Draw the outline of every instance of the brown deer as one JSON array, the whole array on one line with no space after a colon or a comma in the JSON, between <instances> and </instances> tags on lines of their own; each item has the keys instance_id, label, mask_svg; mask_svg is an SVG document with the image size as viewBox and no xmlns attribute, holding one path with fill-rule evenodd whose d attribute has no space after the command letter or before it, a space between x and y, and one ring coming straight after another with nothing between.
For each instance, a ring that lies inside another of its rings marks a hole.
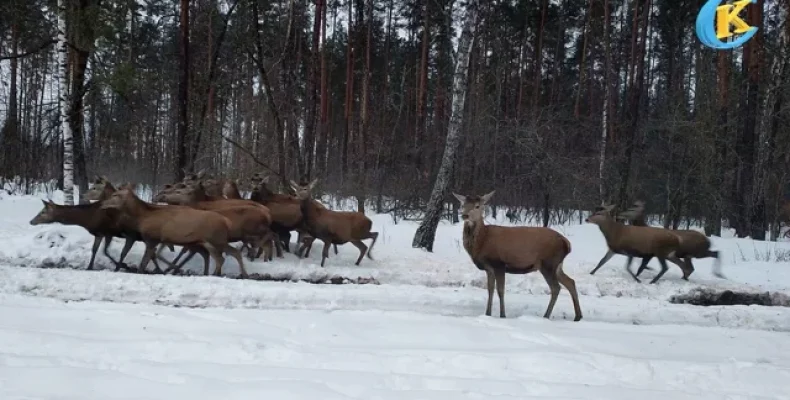
<instances>
[{"instance_id":1,"label":"brown deer","mask_svg":"<svg viewBox=\"0 0 790 400\"><path fill-rule=\"evenodd\" d=\"M204 188L205 192L210 199L224 199L223 192L224 185L226 181L225 179L210 177L207 173L205 168L196 173L185 173L185 176L182 182L188 186L194 186L199 181Z\"/></svg>"},{"instance_id":2,"label":"brown deer","mask_svg":"<svg viewBox=\"0 0 790 400\"><path fill-rule=\"evenodd\" d=\"M156 205L147 203L139 199L130 189L117 190L109 199L101 202L101 209L116 209L130 217L146 245L146 250L140 265L140 271L145 271L149 261L157 262L153 257L158 244L165 243L183 246L201 246L205 248L214 260L216 264L215 275L220 276L224 261L223 252L228 253L237 260L242 276L246 277L247 275L240 252L228 243L229 234L231 229L231 222L225 217L215 212L200 210L184 206Z\"/></svg>"},{"instance_id":3,"label":"brown deer","mask_svg":"<svg viewBox=\"0 0 790 400\"><path fill-rule=\"evenodd\" d=\"M562 285L570 292L575 314L574 322L582 319L575 281L563 272L563 261L571 251L570 242L561 234L549 228L541 227L511 227L488 225L484 222L484 212L486 203L495 195L493 191L482 196L453 194L461 204L461 215L464 222L463 229L463 245L476 267L486 272L488 295L486 315L491 317L494 288L496 286L499 301L500 317L506 318L504 298L505 278L506 273L517 274L524 274L540 270L550 289L551 297L544 318L550 318Z\"/></svg>"},{"instance_id":4,"label":"brown deer","mask_svg":"<svg viewBox=\"0 0 790 400\"><path fill-rule=\"evenodd\" d=\"M103 240L104 242L103 254L115 264L117 272L120 268L129 269L122 261L135 242L134 238L128 238L118 222L120 214L116 211L100 209L101 204L97 203L73 205L59 205L42 199L44 207L30 222L31 225L58 223L65 225L74 225L82 227L95 237L92 248L91 257L87 269L92 271L97 251ZM116 261L109 253L108 248L114 237L126 238L126 244L120 260Z\"/></svg>"},{"instance_id":5,"label":"brown deer","mask_svg":"<svg viewBox=\"0 0 790 400\"><path fill-rule=\"evenodd\" d=\"M679 237L666 229L643 226L624 225L614 219L614 205L609 205L587 218L585 222L597 224L606 239L609 250L614 253L628 256L626 270L637 282L641 282L629 267L634 257L642 258L641 271L654 256L658 259L661 266L661 270L650 283L656 283L668 269L665 259L676 258L676 253L682 241ZM605 255L593 271L594 272L608 260ZM685 279L690 271L681 266Z\"/></svg>"},{"instance_id":6,"label":"brown deer","mask_svg":"<svg viewBox=\"0 0 790 400\"><path fill-rule=\"evenodd\" d=\"M157 200L173 205L181 205L203 210L218 212L229 218L232 223L231 241L241 241L245 247L249 248L248 256L252 259L259 257L266 248L266 259L270 259L270 246L273 241L277 248L277 242L271 233L271 226L272 220L271 213L267 207L252 201L240 199L206 200L207 196L203 190L202 186L199 181L195 186L183 189L164 191L157 196ZM282 251L278 248L278 256L282 256ZM257 248L257 255L252 251ZM246 209L252 210L242 211Z\"/></svg>"},{"instance_id":7,"label":"brown deer","mask_svg":"<svg viewBox=\"0 0 790 400\"><path fill-rule=\"evenodd\" d=\"M321 265L323 267L329 252L329 246L333 244L344 244L350 242L361 251L355 265L359 265L362 259L366 255L373 261L371 252L377 240L378 232L371 231L372 221L361 212L345 212L328 210L317 206L311 197L312 190L315 186L318 180L314 179L311 183L300 185L290 180L292 188L301 202L300 207L304 220L304 225L308 233L314 237L324 242ZM361 240L372 239L370 247L366 246Z\"/></svg>"},{"instance_id":8,"label":"brown deer","mask_svg":"<svg viewBox=\"0 0 790 400\"><path fill-rule=\"evenodd\" d=\"M301 211L300 200L293 196L275 193L270 190L267 185L269 181L268 177L264 177L260 174L256 173L250 179L252 190L250 199L266 206L271 210L273 220L272 229L277 233L281 240L286 251L290 251L290 231L295 230L300 234L296 242L300 244L296 252L297 257L301 258L303 249L307 249L304 256L308 257L312 244L315 239L306 232L303 222L303 217ZM325 207L317 201L312 201L319 207L325 209ZM336 254L338 254L337 245L333 245Z\"/></svg>"},{"instance_id":9,"label":"brown deer","mask_svg":"<svg viewBox=\"0 0 790 400\"><path fill-rule=\"evenodd\" d=\"M240 206L214 210L210 210L227 218L231 223L231 229L229 235L228 242L257 243L258 249L266 249L264 261L272 261L272 254L271 243L273 239L273 235L267 223L266 215L258 208L246 206ZM194 247L184 247L173 263L175 264L182 255L187 251L189 252L185 259L181 261L178 265L174 265L164 272L166 273L172 270L179 270L196 254L202 254L199 247L196 248ZM249 245L249 249L248 256L251 261L256 258L253 245ZM208 260L204 254L204 274L208 275Z\"/></svg>"},{"instance_id":10,"label":"brown deer","mask_svg":"<svg viewBox=\"0 0 790 400\"><path fill-rule=\"evenodd\" d=\"M228 199L243 199L238 188L238 184L237 181L231 180L227 180L224 184L222 191L223 195Z\"/></svg>"},{"instance_id":11,"label":"brown deer","mask_svg":"<svg viewBox=\"0 0 790 400\"><path fill-rule=\"evenodd\" d=\"M676 257L667 259L677 265L687 272L682 279L688 280L689 275L695 271L691 258L714 258L713 274L720 278L724 278L721 269L721 262L719 252L710 250L711 244L710 240L703 234L697 231L693 230L670 229L669 231L679 236L681 240L680 245L676 253ZM645 202L637 199L629 210L619 213L619 216L628 220L631 225L638 226L647 226L645 219ZM642 271L641 267L636 274L637 278ZM680 265L682 261L685 265Z\"/></svg>"}]
</instances>

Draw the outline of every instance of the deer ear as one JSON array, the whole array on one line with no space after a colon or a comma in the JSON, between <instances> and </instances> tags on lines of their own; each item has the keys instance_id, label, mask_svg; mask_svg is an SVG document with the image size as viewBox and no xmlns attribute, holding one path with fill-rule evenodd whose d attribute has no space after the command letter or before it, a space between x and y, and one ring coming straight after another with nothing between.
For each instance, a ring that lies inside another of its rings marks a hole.
<instances>
[{"instance_id":1,"label":"deer ear","mask_svg":"<svg viewBox=\"0 0 790 400\"><path fill-rule=\"evenodd\" d=\"M310 184L309 186L311 190L313 189L318 182L318 178L315 178Z\"/></svg>"},{"instance_id":2,"label":"deer ear","mask_svg":"<svg viewBox=\"0 0 790 400\"><path fill-rule=\"evenodd\" d=\"M198 179L203 179L206 175L206 168L205 168L203 169L202 169L196 174Z\"/></svg>"},{"instance_id":3,"label":"deer ear","mask_svg":"<svg viewBox=\"0 0 790 400\"><path fill-rule=\"evenodd\" d=\"M490 193L486 194L481 197L481 200L483 204L487 203L491 199L495 192L496 191L491 191Z\"/></svg>"},{"instance_id":4,"label":"deer ear","mask_svg":"<svg viewBox=\"0 0 790 400\"><path fill-rule=\"evenodd\" d=\"M466 200L466 196L458 194L457 194L453 192L453 196L462 204L464 204Z\"/></svg>"}]
</instances>

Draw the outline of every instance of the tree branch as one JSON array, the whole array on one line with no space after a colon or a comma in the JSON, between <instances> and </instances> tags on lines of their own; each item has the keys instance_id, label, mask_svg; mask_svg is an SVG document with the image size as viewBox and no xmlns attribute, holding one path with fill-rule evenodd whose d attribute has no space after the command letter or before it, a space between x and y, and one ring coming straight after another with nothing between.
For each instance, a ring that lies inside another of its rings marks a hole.
<instances>
[{"instance_id":1,"label":"tree branch","mask_svg":"<svg viewBox=\"0 0 790 400\"><path fill-rule=\"evenodd\" d=\"M278 171L273 169L266 163L257 158L252 152L236 141L228 137L223 134L221 134L222 139L226 141L247 155L257 164L268 170L278 177L283 178Z\"/></svg>"},{"instance_id":2,"label":"tree branch","mask_svg":"<svg viewBox=\"0 0 790 400\"><path fill-rule=\"evenodd\" d=\"M49 47L57 42L54 38L49 40L42 43L38 46L33 49L26 52L8 56L0 56L0 61L7 60L22 58L32 55L36 53Z\"/></svg>"}]
</instances>

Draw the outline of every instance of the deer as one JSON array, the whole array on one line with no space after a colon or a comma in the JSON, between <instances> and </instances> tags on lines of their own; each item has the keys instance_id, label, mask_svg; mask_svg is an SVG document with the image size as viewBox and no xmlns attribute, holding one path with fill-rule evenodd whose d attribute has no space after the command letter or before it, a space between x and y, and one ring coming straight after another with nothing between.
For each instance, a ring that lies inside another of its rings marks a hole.
<instances>
[{"instance_id":1,"label":"deer","mask_svg":"<svg viewBox=\"0 0 790 400\"><path fill-rule=\"evenodd\" d=\"M707 236L695 230L677 229L672 229L671 232L677 235L681 238L681 244L676 254L676 258L669 258L667 259L680 267L686 271L688 271L688 275L684 275L683 279L687 280L690 275L695 269L692 262L692 258L714 258L713 274L717 277L725 278L721 271L721 261L719 252L710 250L711 243ZM645 219L645 201L638 200L633 203L632 207L623 212L619 213L619 216L628 220L631 225L638 226L647 226ZM642 269L637 271L636 276L638 277ZM682 261L685 265L680 265Z\"/></svg>"},{"instance_id":2,"label":"deer","mask_svg":"<svg viewBox=\"0 0 790 400\"><path fill-rule=\"evenodd\" d=\"M273 237L270 225L272 221L271 214L267 207L249 200L237 199L227 199L211 201L205 200L207 196L203 190L202 185L199 181L194 187L161 192L157 197L158 200L169 204L187 206L202 210L215 211L229 218L232 223L231 241L241 241L243 245L249 248L248 257L252 260L260 256L266 248L266 261L271 260L271 254L270 245L273 240L277 247L277 242ZM258 250L256 255L253 250L256 246ZM281 251L278 247L278 255L281 256ZM182 249L182 255L186 249Z\"/></svg>"},{"instance_id":3,"label":"deer","mask_svg":"<svg viewBox=\"0 0 790 400\"><path fill-rule=\"evenodd\" d=\"M304 257L308 257L315 238L309 235L305 230L303 224L303 217L301 211L300 200L293 196L274 193L268 188L269 178L257 173L250 178L252 189L250 199L268 206L272 213L273 221L273 228L278 234L286 251L290 251L290 230L296 230L299 234L297 241L301 245L297 248L296 255L301 258L303 249L307 248ZM318 207L325 209L322 203L312 200ZM338 254L337 244L333 244L335 254Z\"/></svg>"},{"instance_id":4,"label":"deer","mask_svg":"<svg viewBox=\"0 0 790 400\"><path fill-rule=\"evenodd\" d=\"M135 185L129 183L121 185L117 190L106 177L97 175L90 189L82 196L85 201L102 201L107 199L115 192L119 189L129 188L134 192ZM124 235L127 239L121 254L119 261L124 268L129 269L123 262L125 258L135 242L143 240L138 232L130 228L128 218L121 215L119 221L124 229ZM170 264L178 262L179 258L183 255L184 249L171 262L164 259L161 255L161 251L166 247L173 253L175 250L173 244L162 244L156 254L158 259ZM201 246L191 248L203 256L207 264L210 256ZM162 272L157 265L157 272L167 273L169 269ZM186 187L186 185L179 183L175 187ZM105 247L110 245L106 241Z\"/></svg>"},{"instance_id":5,"label":"deer","mask_svg":"<svg viewBox=\"0 0 790 400\"><path fill-rule=\"evenodd\" d=\"M185 173L185 176L182 182L183 183L189 186L194 186L198 181L202 184L208 197L213 200L224 199L223 192L224 185L227 181L224 179L219 179L208 176L205 168L195 173Z\"/></svg>"},{"instance_id":6,"label":"deer","mask_svg":"<svg viewBox=\"0 0 790 400\"><path fill-rule=\"evenodd\" d=\"M114 211L100 209L101 203L96 203L73 205L60 205L42 199L43 207L41 211L30 220L30 225L35 225L55 223L80 226L94 236L94 240L90 260L86 270L93 270L95 259L100 245L104 240L103 254L114 263L116 272L122 268L129 269L122 261L135 242L133 238L124 237L124 232L118 222L120 214ZM108 248L114 237L126 238L126 244L120 260L116 260L109 254Z\"/></svg>"},{"instance_id":7,"label":"deer","mask_svg":"<svg viewBox=\"0 0 790 400\"><path fill-rule=\"evenodd\" d=\"M587 218L585 222L596 224L604 235L610 252L627 256L626 270L637 282L642 283L630 268L631 263L634 257L642 258L640 270L644 269L649 261L654 257L658 259L662 270L649 282L654 285L668 270L666 259L675 258L682 239L666 229L643 226L624 225L616 220L614 216L616 214L614 205L607 205ZM593 272L606 262L611 256L609 252L599 262ZM679 264L686 279L689 274L688 270Z\"/></svg>"},{"instance_id":8,"label":"deer","mask_svg":"<svg viewBox=\"0 0 790 400\"><path fill-rule=\"evenodd\" d=\"M215 275L220 277L225 259L222 252L227 253L237 260L242 277L248 276L239 250L229 245L228 239L231 229L231 220L215 212L196 209L184 206L162 205L156 205L144 202L136 196L134 192L128 189L122 189L113 193L110 198L100 203L100 209L113 209L118 210L130 218L134 227L140 234L146 246L146 250L139 267L139 272L145 272L148 262L152 260L156 266L155 251L158 244L163 243L185 246L202 246L216 263Z\"/></svg>"},{"instance_id":9,"label":"deer","mask_svg":"<svg viewBox=\"0 0 790 400\"><path fill-rule=\"evenodd\" d=\"M292 180L289 182L297 197L300 201L300 209L303 216L305 229L313 237L321 240L324 244L322 254L321 267L324 267L325 261L328 256L330 244L344 244L350 242L361 251L355 265L359 266L364 256L373 260L371 252L378 237L378 232L371 231L372 221L361 212L332 211L318 206L312 199L312 191L319 179L315 179L308 184L298 184ZM370 246L365 245L361 240L372 239Z\"/></svg>"},{"instance_id":10,"label":"deer","mask_svg":"<svg viewBox=\"0 0 790 400\"><path fill-rule=\"evenodd\" d=\"M266 248L264 261L272 261L271 241L273 240L273 235L267 223L266 215L259 208L245 206L220 209L210 210L227 218L231 223L231 228L228 240L230 242L240 241L244 243L253 243L256 241L263 243L259 248ZM204 274L208 276L208 259L199 247L191 246L193 247L184 247L174 262L175 264L181 256L187 251L190 253L177 265L172 265L165 273L175 270L179 270L196 254L201 254L204 258ZM256 259L251 246L248 253L250 261Z\"/></svg>"},{"instance_id":11,"label":"deer","mask_svg":"<svg viewBox=\"0 0 790 400\"><path fill-rule=\"evenodd\" d=\"M227 180L223 186L222 193L226 199L243 199L238 188L238 182L233 180Z\"/></svg>"},{"instance_id":12,"label":"deer","mask_svg":"<svg viewBox=\"0 0 790 400\"><path fill-rule=\"evenodd\" d=\"M484 220L485 206L493 196L495 190L481 196L452 193L461 205L461 215L463 222L463 245L472 262L478 269L486 272L488 295L485 316L492 316L492 307L495 285L499 300L500 318L506 318L504 295L506 274L525 274L540 270L549 287L551 294L544 318L550 319L562 285L570 292L575 314L574 321L580 321L582 317L575 281L563 271L563 261L571 251L571 244L565 237L555 230L544 227L510 227L486 224Z\"/></svg>"}]
</instances>

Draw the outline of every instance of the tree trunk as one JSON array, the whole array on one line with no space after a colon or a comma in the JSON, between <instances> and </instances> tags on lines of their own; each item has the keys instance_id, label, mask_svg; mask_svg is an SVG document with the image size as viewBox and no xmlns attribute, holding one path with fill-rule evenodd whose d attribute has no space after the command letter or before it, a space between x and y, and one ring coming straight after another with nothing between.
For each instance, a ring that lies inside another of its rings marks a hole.
<instances>
[{"instance_id":1,"label":"tree trunk","mask_svg":"<svg viewBox=\"0 0 790 400\"><path fill-rule=\"evenodd\" d=\"M177 131L177 156L174 174L177 181L184 179L184 169L191 165L191 160L188 160L188 125L189 79L189 0L180 0L180 23L179 46L179 68L178 95L177 104L178 108Z\"/></svg>"},{"instance_id":2,"label":"tree trunk","mask_svg":"<svg viewBox=\"0 0 790 400\"><path fill-rule=\"evenodd\" d=\"M765 240L764 209L762 202L761 188L755 187L755 166L758 135L756 135L759 109L759 87L762 46L761 28L757 33L745 46L743 56L742 69L746 77L744 101L741 109L742 121L742 133L737 143L740 164L739 169L739 189L738 214L741 221L740 229L737 233L739 237L751 236L755 240ZM762 28L762 12L763 2L759 1L754 5L748 8L747 14L748 22L753 26Z\"/></svg>"},{"instance_id":3,"label":"tree trunk","mask_svg":"<svg viewBox=\"0 0 790 400\"><path fill-rule=\"evenodd\" d=\"M610 9L608 0L604 0L604 36L603 38L605 50L604 75L604 102L602 107L601 120L601 126L602 130L600 139L599 158L599 169L598 173L599 181L599 195L601 202L605 201L605 172L608 128L609 120L611 117L610 111L611 97L611 76L610 72L611 66L611 55L609 31L610 29Z\"/></svg>"},{"instance_id":4,"label":"tree trunk","mask_svg":"<svg viewBox=\"0 0 790 400\"><path fill-rule=\"evenodd\" d=\"M442 207L448 188L454 167L456 155L460 142L465 99L468 85L468 74L470 55L474 42L477 19L477 1L472 0L467 4L466 14L463 18L463 29L458 43L457 58L453 82L451 114L443 157L427 207L425 217L415 233L412 246L416 248L424 248L431 253L439 220L441 216Z\"/></svg>"},{"instance_id":5,"label":"tree trunk","mask_svg":"<svg viewBox=\"0 0 790 400\"><path fill-rule=\"evenodd\" d=\"M73 149L73 138L71 130L69 111L69 101L70 97L68 81L68 52L66 30L66 15L67 9L65 0L58 0L57 27L58 80L59 96L60 125L62 130L63 150L63 178L64 204L73 206L74 202L73 192L74 180Z\"/></svg>"}]
</instances>

